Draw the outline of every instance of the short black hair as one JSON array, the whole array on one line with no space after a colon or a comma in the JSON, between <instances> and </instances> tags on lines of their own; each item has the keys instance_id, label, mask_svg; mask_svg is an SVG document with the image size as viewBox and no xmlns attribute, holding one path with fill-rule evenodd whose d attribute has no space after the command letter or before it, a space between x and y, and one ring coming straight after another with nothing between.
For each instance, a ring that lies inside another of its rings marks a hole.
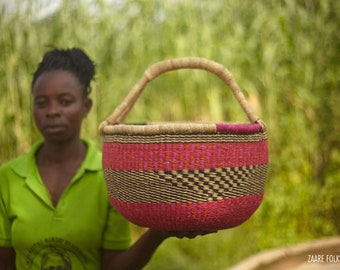
<instances>
[{"instance_id":1,"label":"short black hair","mask_svg":"<svg viewBox=\"0 0 340 270\"><path fill-rule=\"evenodd\" d=\"M33 75L33 78L31 86L33 87L35 83L39 76L45 72L56 70L61 70L68 71L72 73L78 78L80 82L84 87L84 95L87 96L91 93L91 82L94 78L96 70L95 69L95 64L83 50L79 48L62 49L54 48L44 54L43 58Z\"/></svg>"}]
</instances>

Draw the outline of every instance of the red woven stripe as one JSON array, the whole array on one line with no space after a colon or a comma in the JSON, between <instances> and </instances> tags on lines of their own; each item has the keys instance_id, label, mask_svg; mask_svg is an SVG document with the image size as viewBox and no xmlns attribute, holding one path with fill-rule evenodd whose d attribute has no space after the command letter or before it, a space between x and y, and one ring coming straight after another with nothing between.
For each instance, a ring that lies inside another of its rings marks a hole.
<instances>
[{"instance_id":1,"label":"red woven stripe","mask_svg":"<svg viewBox=\"0 0 340 270\"><path fill-rule=\"evenodd\" d=\"M136 144L104 143L103 148L103 167L119 170L180 170L187 169L189 170L198 169L234 167L265 164L268 164L268 145L266 140L261 142L225 143L189 143L185 144L181 143L163 144Z\"/></svg>"},{"instance_id":2,"label":"red woven stripe","mask_svg":"<svg viewBox=\"0 0 340 270\"><path fill-rule=\"evenodd\" d=\"M252 195L234 198L230 198L213 202L185 203L134 203L119 201L113 198L110 199L115 208L129 221L142 227L148 227L161 230L195 231L200 230L218 230L230 228L239 225L245 221L256 211L262 200L263 194Z\"/></svg>"}]
</instances>

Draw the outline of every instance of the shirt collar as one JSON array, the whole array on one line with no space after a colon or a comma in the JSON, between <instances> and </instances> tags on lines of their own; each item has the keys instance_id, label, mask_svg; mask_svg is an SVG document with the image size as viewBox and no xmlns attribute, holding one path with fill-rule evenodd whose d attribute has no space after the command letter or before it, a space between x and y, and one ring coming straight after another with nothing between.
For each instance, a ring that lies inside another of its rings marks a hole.
<instances>
[{"instance_id":1,"label":"shirt collar","mask_svg":"<svg viewBox=\"0 0 340 270\"><path fill-rule=\"evenodd\" d=\"M12 164L12 168L16 173L22 177L26 177L32 173L36 166L35 155L36 153L43 143L43 141L39 141L34 144L30 150L25 154L17 158ZM81 167L82 169L90 171L95 171L102 170L102 164L101 153L95 144L90 140L83 139L83 141L87 146L87 152L84 160Z\"/></svg>"}]
</instances>

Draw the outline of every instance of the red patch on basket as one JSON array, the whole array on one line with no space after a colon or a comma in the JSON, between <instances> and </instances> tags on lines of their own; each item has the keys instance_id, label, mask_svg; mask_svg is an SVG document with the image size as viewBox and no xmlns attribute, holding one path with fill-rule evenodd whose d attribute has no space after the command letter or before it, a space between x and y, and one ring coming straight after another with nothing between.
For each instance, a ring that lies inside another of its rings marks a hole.
<instances>
[{"instance_id":1,"label":"red patch on basket","mask_svg":"<svg viewBox=\"0 0 340 270\"><path fill-rule=\"evenodd\" d=\"M134 144L111 142L105 142L103 149L103 167L106 168L120 170L171 170L216 168L235 167L264 164L268 163L268 145L267 140L256 142L230 142L226 143L221 142L201 143L174 143Z\"/></svg>"}]
</instances>

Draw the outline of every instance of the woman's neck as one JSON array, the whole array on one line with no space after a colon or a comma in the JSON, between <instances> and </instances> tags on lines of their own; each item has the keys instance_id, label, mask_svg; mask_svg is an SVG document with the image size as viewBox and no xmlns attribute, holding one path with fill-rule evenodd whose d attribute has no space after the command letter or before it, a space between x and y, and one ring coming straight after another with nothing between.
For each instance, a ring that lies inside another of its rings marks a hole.
<instances>
[{"instance_id":1,"label":"woman's neck","mask_svg":"<svg viewBox=\"0 0 340 270\"><path fill-rule=\"evenodd\" d=\"M81 160L85 157L86 151L86 146L82 140L78 139L78 140L61 143L44 142L44 143L40 149L37 153L37 159L41 164L46 163L44 164L50 163L59 164L66 163L70 161Z\"/></svg>"}]
</instances>

